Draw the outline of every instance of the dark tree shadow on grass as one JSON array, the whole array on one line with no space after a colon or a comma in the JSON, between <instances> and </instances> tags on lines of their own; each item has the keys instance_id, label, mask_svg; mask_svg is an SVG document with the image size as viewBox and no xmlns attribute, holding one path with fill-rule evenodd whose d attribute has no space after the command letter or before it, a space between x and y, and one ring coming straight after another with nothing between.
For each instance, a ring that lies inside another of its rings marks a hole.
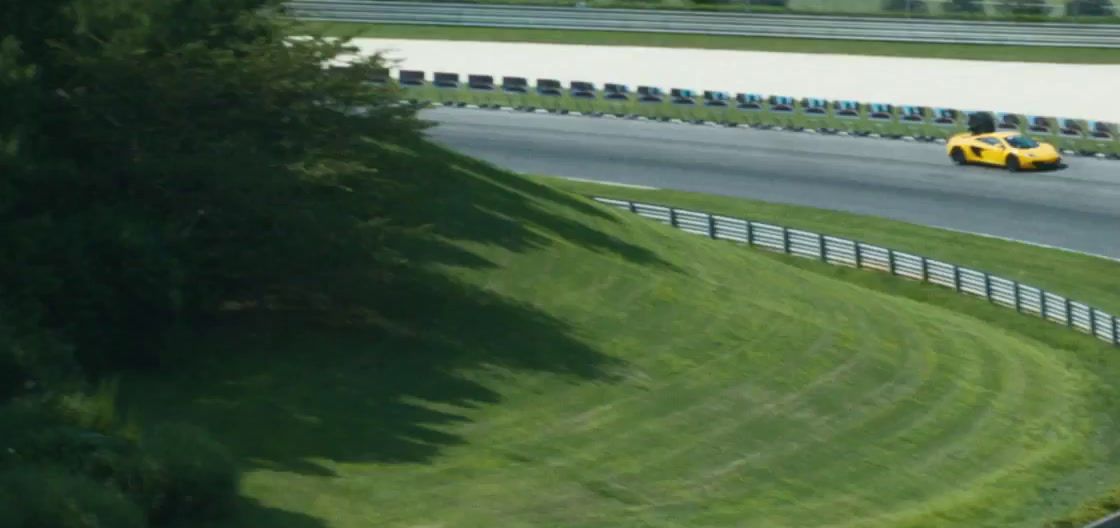
<instances>
[{"instance_id":1,"label":"dark tree shadow on grass","mask_svg":"<svg viewBox=\"0 0 1120 528\"><path fill-rule=\"evenodd\" d=\"M627 366L574 336L573 328L536 308L456 280L433 270L433 264L483 268L497 265L452 243L468 241L522 253L562 241L645 265L677 270L648 249L625 242L602 229L619 223L618 217L584 200L428 145L411 145L403 153L380 161L379 166L408 176L409 188L392 196L394 219L410 227L430 225L432 231L393 242L410 260L410 268L389 287L377 292L371 307L375 316L355 321L276 312L243 313L203 328L193 327L167 355L168 370L124 384L124 398L143 421L182 420L204 426L231 448L247 468L264 468L310 475L333 476L331 468L315 459L343 462L424 463L448 447L466 442L454 432L476 407L497 404L501 398L492 382L483 385L466 373L486 370L536 372L583 381L612 382Z\"/></svg>"},{"instance_id":2,"label":"dark tree shadow on grass","mask_svg":"<svg viewBox=\"0 0 1120 528\"><path fill-rule=\"evenodd\" d=\"M429 155L422 157L400 156L390 170L406 176L412 186L391 205L394 219L406 226L431 225L434 234L451 240L481 242L519 252L541 248L551 243L544 233L599 253L616 255L635 263L680 272L678 268L650 251L592 226L586 222L598 222L605 226L617 224L619 217L607 213L591 201L503 171L488 163L461 155L431 144L410 145L417 150L423 149ZM438 262L449 255L439 255L448 248L412 248L425 262ZM432 223L434 214L442 220ZM449 164L453 172L447 173Z\"/></svg>"},{"instance_id":3,"label":"dark tree shadow on grass","mask_svg":"<svg viewBox=\"0 0 1120 528\"><path fill-rule=\"evenodd\" d=\"M334 475L330 469L309 459L322 458L343 462L424 463L446 446L460 445L464 440L443 428L466 421L461 413L478 406L499 403L500 397L494 390L463 376L464 370L493 369L545 372L578 380L611 381L623 365L574 338L566 325L534 309L435 275L427 275L395 288L391 297L396 305L383 311L379 324L335 326L310 322L300 314L239 316L190 339L191 347L178 350L173 362L186 367L181 371L125 385L135 392L125 397L146 420L182 420L204 426L230 447L247 466L324 476Z\"/></svg>"},{"instance_id":4,"label":"dark tree shadow on grass","mask_svg":"<svg viewBox=\"0 0 1120 528\"><path fill-rule=\"evenodd\" d=\"M321 519L302 514L264 506L257 501L247 498L240 498L235 506L235 514L226 518L207 521L185 521L177 524L171 523L165 528L236 528L259 527L298 528L327 528L327 523Z\"/></svg>"}]
</instances>

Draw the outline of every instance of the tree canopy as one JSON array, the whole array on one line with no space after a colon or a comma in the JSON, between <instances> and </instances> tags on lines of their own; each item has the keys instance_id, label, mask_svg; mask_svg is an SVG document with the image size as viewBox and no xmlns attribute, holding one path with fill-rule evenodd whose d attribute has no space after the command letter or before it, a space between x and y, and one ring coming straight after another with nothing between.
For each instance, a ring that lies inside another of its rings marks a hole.
<instances>
[{"instance_id":1,"label":"tree canopy","mask_svg":"<svg viewBox=\"0 0 1120 528\"><path fill-rule=\"evenodd\" d=\"M349 68L328 68L330 61L356 52L343 41L290 38L291 29L274 16L280 5L273 0L7 0L0 18L0 439L0 525L13 526L151 525L226 511L236 488L236 471L225 448L187 426L170 425L136 436L114 423L111 393L88 393L89 382L126 368L157 367L171 331L218 317L230 305L294 308L344 307L376 295L401 261L384 243L396 230L384 207L394 187L409 183L380 170L379 144L415 137L422 125L391 84L374 82L387 69L381 57L352 58ZM56 507L63 494L69 507Z\"/></svg>"},{"instance_id":2,"label":"tree canopy","mask_svg":"<svg viewBox=\"0 0 1120 528\"><path fill-rule=\"evenodd\" d=\"M324 62L352 51L345 42L288 38L287 29L269 13L279 8L273 0L12 0L0 24L0 232L0 293L9 312L52 331L74 346L78 359L91 370L149 363L165 329L183 317L209 314L224 302L280 298L285 302L308 302L311 297L340 299L358 284L376 284L379 270L369 259L391 257L379 243L387 224L372 197L392 182L367 152L369 141L415 133L419 126L409 109L396 106L392 87L368 83L386 68L380 56L353 61L349 68L325 69Z\"/></svg>"}]
</instances>

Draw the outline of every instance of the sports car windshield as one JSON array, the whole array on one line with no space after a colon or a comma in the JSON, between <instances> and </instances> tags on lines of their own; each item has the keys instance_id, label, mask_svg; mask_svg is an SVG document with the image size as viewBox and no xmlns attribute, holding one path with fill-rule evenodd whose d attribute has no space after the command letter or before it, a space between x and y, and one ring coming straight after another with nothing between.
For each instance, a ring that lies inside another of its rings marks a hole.
<instances>
[{"instance_id":1,"label":"sports car windshield","mask_svg":"<svg viewBox=\"0 0 1120 528\"><path fill-rule=\"evenodd\" d=\"M1040 144L1025 136L1020 135L1016 136L1011 136L1006 139L1007 143L1016 148L1024 148L1029 149L1038 147Z\"/></svg>"}]
</instances>

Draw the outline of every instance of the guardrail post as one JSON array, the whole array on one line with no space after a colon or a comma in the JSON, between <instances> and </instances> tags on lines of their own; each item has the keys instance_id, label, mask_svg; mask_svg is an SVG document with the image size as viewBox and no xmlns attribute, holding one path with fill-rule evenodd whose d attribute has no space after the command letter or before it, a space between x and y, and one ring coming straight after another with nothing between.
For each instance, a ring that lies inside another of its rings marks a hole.
<instances>
[{"instance_id":1,"label":"guardrail post","mask_svg":"<svg viewBox=\"0 0 1120 528\"><path fill-rule=\"evenodd\" d=\"M988 273L984 273L985 291L986 299L990 302L992 299L992 289L990 276Z\"/></svg>"},{"instance_id":2,"label":"guardrail post","mask_svg":"<svg viewBox=\"0 0 1120 528\"><path fill-rule=\"evenodd\" d=\"M854 250L855 262L857 269L861 269L863 267L862 256L861 243L857 241L854 241Z\"/></svg>"},{"instance_id":3,"label":"guardrail post","mask_svg":"<svg viewBox=\"0 0 1120 528\"><path fill-rule=\"evenodd\" d=\"M953 265L954 286L955 292L960 292L962 288L961 287L961 281L960 270L959 266Z\"/></svg>"},{"instance_id":4,"label":"guardrail post","mask_svg":"<svg viewBox=\"0 0 1120 528\"><path fill-rule=\"evenodd\" d=\"M895 258L894 251L888 248L887 252L888 254L888 264L889 272L893 275L897 274L896 273Z\"/></svg>"},{"instance_id":5,"label":"guardrail post","mask_svg":"<svg viewBox=\"0 0 1120 528\"><path fill-rule=\"evenodd\" d=\"M753 246L753 223L747 219L746 224L746 240L749 246Z\"/></svg>"},{"instance_id":6,"label":"guardrail post","mask_svg":"<svg viewBox=\"0 0 1120 528\"><path fill-rule=\"evenodd\" d=\"M669 215L670 225L675 228L677 227L676 209L671 207L669 209Z\"/></svg>"},{"instance_id":7,"label":"guardrail post","mask_svg":"<svg viewBox=\"0 0 1120 528\"><path fill-rule=\"evenodd\" d=\"M627 200L629 211L632 213L637 213L637 210L635 202Z\"/></svg>"},{"instance_id":8,"label":"guardrail post","mask_svg":"<svg viewBox=\"0 0 1120 528\"><path fill-rule=\"evenodd\" d=\"M929 282L929 276L928 259L922 255L921 260L921 266L922 282Z\"/></svg>"},{"instance_id":9,"label":"guardrail post","mask_svg":"<svg viewBox=\"0 0 1120 528\"><path fill-rule=\"evenodd\" d=\"M1113 345L1120 346L1120 319L1116 316L1112 316L1112 329Z\"/></svg>"},{"instance_id":10,"label":"guardrail post","mask_svg":"<svg viewBox=\"0 0 1120 528\"><path fill-rule=\"evenodd\" d=\"M785 227L782 227L783 239L783 248L785 253L788 254L791 252L791 244L790 240L789 229Z\"/></svg>"},{"instance_id":11,"label":"guardrail post","mask_svg":"<svg viewBox=\"0 0 1120 528\"><path fill-rule=\"evenodd\" d=\"M818 241L820 253L820 257L821 261L826 263L828 262L827 253L827 244L825 236L822 234L818 234Z\"/></svg>"},{"instance_id":12,"label":"guardrail post","mask_svg":"<svg viewBox=\"0 0 1120 528\"><path fill-rule=\"evenodd\" d=\"M708 214L708 231L709 237L715 239L716 237L716 229L715 218L713 214Z\"/></svg>"},{"instance_id":13,"label":"guardrail post","mask_svg":"<svg viewBox=\"0 0 1120 528\"><path fill-rule=\"evenodd\" d=\"M1066 298L1064 302L1065 308L1065 313L1066 323L1067 327L1073 327L1074 321L1073 323L1072 304L1070 298Z\"/></svg>"},{"instance_id":14,"label":"guardrail post","mask_svg":"<svg viewBox=\"0 0 1120 528\"><path fill-rule=\"evenodd\" d=\"M1089 308L1090 334L1096 338L1097 332L1096 309L1092 307Z\"/></svg>"},{"instance_id":15,"label":"guardrail post","mask_svg":"<svg viewBox=\"0 0 1120 528\"><path fill-rule=\"evenodd\" d=\"M1017 312L1021 312L1021 296L1020 285L1017 281L1013 281L1013 290L1014 302L1015 308Z\"/></svg>"}]
</instances>

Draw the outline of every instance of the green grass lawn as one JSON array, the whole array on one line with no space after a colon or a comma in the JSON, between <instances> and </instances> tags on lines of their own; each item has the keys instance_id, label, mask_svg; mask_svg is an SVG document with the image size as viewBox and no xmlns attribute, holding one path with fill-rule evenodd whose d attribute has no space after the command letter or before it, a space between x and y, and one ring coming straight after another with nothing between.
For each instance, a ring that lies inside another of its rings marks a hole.
<instances>
[{"instance_id":1,"label":"green grass lawn","mask_svg":"<svg viewBox=\"0 0 1120 528\"><path fill-rule=\"evenodd\" d=\"M386 291L378 315L311 322L301 315L244 314L178 339L169 354L180 362L174 373L125 379L121 397L136 419L184 419L207 427L233 449L247 470L239 516L214 526L327 527L701 527L705 526L1034 527L1108 491L1120 462L1115 410L1116 350L1085 336L937 288L714 242L592 203L568 191L590 189L552 180L522 178L426 145L400 145L381 152L384 170L403 171L416 186L397 200L401 222L431 228L400 243L414 273ZM1091 263L1041 249L973 245L996 270L1042 283L1041 262ZM796 209L760 211L755 203L709 202L712 208L780 216L785 224L826 222L824 215ZM910 226L866 219L851 227L870 242L901 242ZM1076 267L1079 280L1106 282L1120 263Z\"/></svg>"},{"instance_id":2,"label":"green grass lawn","mask_svg":"<svg viewBox=\"0 0 1120 528\"><path fill-rule=\"evenodd\" d=\"M668 205L780 225L842 237L925 256L990 273L1036 286L1094 305L1120 315L1120 283L1115 278L1120 271L1120 262L1064 251L1043 249L1024 244L933 228L871 216L690 192L625 188L557 178L535 177L536 180L570 192Z\"/></svg>"},{"instance_id":3,"label":"green grass lawn","mask_svg":"<svg viewBox=\"0 0 1120 528\"><path fill-rule=\"evenodd\" d=\"M458 27L322 22L305 22L292 30L338 37L349 37L554 43L608 46L639 46L808 53L843 54L880 56L1057 63L1076 64L1120 64L1120 55L1114 49L951 44L900 43L894 42L802 39L769 37L750 37L656 33L563 30L543 30L504 28L464 28Z\"/></svg>"}]
</instances>

